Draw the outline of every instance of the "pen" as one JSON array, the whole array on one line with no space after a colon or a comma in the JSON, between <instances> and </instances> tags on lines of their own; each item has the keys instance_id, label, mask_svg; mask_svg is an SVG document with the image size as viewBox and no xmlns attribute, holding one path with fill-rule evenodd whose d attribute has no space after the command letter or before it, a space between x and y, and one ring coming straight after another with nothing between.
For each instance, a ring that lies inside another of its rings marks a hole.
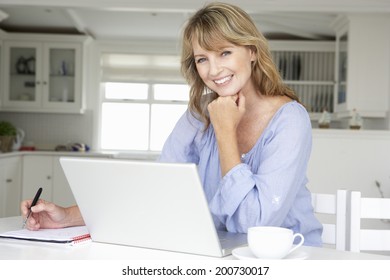
<instances>
[{"instance_id":1,"label":"pen","mask_svg":"<svg viewBox=\"0 0 390 280\"><path fill-rule=\"evenodd\" d=\"M35 196L29 209L29 212L25 220L24 220L22 228L24 228L28 219L31 214L32 211L31 210L32 207L35 206L38 201L39 198L42 192L42 188L39 188Z\"/></svg>"}]
</instances>

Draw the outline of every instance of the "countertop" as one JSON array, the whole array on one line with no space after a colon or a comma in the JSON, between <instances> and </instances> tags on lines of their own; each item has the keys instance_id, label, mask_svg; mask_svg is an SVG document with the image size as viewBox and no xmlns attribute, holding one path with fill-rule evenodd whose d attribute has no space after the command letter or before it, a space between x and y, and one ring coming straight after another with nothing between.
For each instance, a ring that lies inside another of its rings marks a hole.
<instances>
[{"instance_id":1,"label":"countertop","mask_svg":"<svg viewBox=\"0 0 390 280\"><path fill-rule=\"evenodd\" d=\"M64 151L44 150L36 150L34 151L16 151L5 153L0 153L0 159L18 156L32 155L53 156L70 156L99 157L113 158L124 159L149 160L156 160L159 155L159 153L136 152L132 153L133 152L111 151L99 151L93 150L85 152Z\"/></svg>"}]
</instances>

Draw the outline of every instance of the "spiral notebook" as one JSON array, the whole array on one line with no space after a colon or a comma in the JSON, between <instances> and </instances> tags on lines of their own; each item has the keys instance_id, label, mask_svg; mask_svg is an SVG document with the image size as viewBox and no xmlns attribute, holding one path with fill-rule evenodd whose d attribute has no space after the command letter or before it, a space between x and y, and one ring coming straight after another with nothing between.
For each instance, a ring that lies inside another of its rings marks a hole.
<instances>
[{"instance_id":1,"label":"spiral notebook","mask_svg":"<svg viewBox=\"0 0 390 280\"><path fill-rule=\"evenodd\" d=\"M23 229L19 230L5 232L0 234L0 238L4 238L11 239L31 241L40 242L45 242L71 245L75 245L86 242L91 241L90 234L85 226L75 226L77 227L72 227L57 229L41 229L37 231L31 231L27 229Z\"/></svg>"}]
</instances>

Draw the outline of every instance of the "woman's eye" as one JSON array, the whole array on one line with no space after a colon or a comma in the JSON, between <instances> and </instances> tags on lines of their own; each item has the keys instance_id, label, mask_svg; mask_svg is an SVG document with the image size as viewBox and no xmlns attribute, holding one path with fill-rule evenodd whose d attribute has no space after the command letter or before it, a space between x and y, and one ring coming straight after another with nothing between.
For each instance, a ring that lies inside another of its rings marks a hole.
<instances>
[{"instance_id":1,"label":"woman's eye","mask_svg":"<svg viewBox=\"0 0 390 280\"><path fill-rule=\"evenodd\" d=\"M226 56L232 53L231 52L231 51L223 51L222 54L222 56Z\"/></svg>"},{"instance_id":2,"label":"woman's eye","mask_svg":"<svg viewBox=\"0 0 390 280\"><path fill-rule=\"evenodd\" d=\"M202 63L207 59L203 58L198 58L196 61L196 63L200 64L198 63Z\"/></svg>"}]
</instances>

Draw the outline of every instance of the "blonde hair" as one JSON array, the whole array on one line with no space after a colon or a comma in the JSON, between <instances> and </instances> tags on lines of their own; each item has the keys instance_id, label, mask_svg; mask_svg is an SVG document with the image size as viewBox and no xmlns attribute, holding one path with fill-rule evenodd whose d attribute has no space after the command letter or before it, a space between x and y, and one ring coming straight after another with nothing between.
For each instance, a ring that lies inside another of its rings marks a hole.
<instances>
[{"instance_id":1,"label":"blonde hair","mask_svg":"<svg viewBox=\"0 0 390 280\"><path fill-rule=\"evenodd\" d=\"M267 40L257 28L248 14L240 8L236 6L224 3L215 2L207 5L195 13L188 21L183 32L181 62L181 71L190 86L190 95L189 108L192 114L204 122L206 128L210 125L210 120L207 111L207 104L218 97L216 93L204 95L208 90L199 75L197 71L193 54L193 45L194 39L204 49L217 51L218 47L228 42L238 46L244 46L249 47L255 51L258 59L254 61L252 67L252 79L257 90L263 95L272 96L281 95L285 95L294 100L299 100L293 91L283 84L282 79L272 59Z\"/></svg>"}]
</instances>

